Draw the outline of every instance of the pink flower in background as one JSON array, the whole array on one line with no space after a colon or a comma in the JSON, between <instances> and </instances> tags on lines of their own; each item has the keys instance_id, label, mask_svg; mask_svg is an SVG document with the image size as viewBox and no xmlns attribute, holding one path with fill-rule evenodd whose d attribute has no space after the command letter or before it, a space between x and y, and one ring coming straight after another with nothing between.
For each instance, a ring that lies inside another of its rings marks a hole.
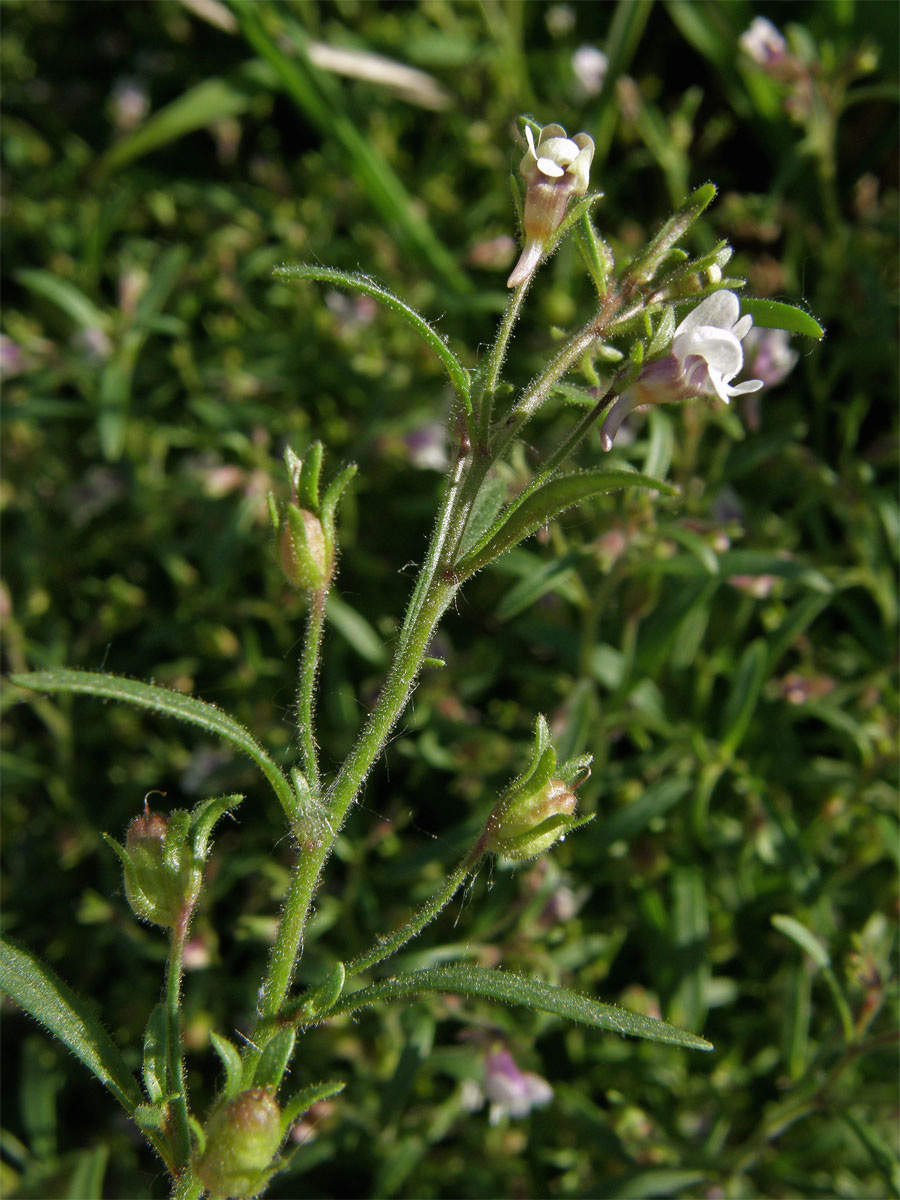
<instances>
[{"instance_id":1,"label":"pink flower in background","mask_svg":"<svg viewBox=\"0 0 900 1200\"><path fill-rule=\"evenodd\" d=\"M745 367L751 374L762 382L765 388L771 388L781 383L793 369L799 359L799 353L791 348L789 335L785 330L754 327L749 332L744 341Z\"/></svg>"},{"instance_id":2,"label":"pink flower in background","mask_svg":"<svg viewBox=\"0 0 900 1200\"><path fill-rule=\"evenodd\" d=\"M495 1126L504 1116L515 1117L526 1117L532 1108L545 1105L552 1099L553 1089L545 1079L533 1072L522 1072L507 1049L502 1048L487 1054L484 1063L484 1077L481 1086L473 1081L467 1081L469 1086L464 1089L463 1105L473 1111L488 1101L490 1105L489 1122Z\"/></svg>"}]
</instances>

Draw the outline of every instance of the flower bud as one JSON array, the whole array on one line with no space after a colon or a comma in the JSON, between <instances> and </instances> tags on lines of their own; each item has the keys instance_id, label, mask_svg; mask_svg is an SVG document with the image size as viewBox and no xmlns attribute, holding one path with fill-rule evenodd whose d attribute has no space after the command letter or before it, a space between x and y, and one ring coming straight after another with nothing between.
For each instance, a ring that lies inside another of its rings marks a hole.
<instances>
[{"instance_id":1,"label":"flower bud","mask_svg":"<svg viewBox=\"0 0 900 1200\"><path fill-rule=\"evenodd\" d=\"M514 861L523 861L534 857L548 849L563 837L571 822L567 819L575 812L576 796L562 779L550 778L537 791L526 791L514 797L496 813L496 825L486 848L493 850Z\"/></svg>"},{"instance_id":2,"label":"flower bud","mask_svg":"<svg viewBox=\"0 0 900 1200\"><path fill-rule=\"evenodd\" d=\"M164 815L147 811L134 818L126 831L124 862L124 886L128 903L137 916L168 929L175 925L185 902L186 885L189 881L189 867L175 870L166 860L165 842L169 822Z\"/></svg>"},{"instance_id":3,"label":"flower bud","mask_svg":"<svg viewBox=\"0 0 900 1200\"><path fill-rule=\"evenodd\" d=\"M271 494L269 502L271 515L278 541L278 552L283 571L291 585L308 592L324 593L332 581L335 570L337 539L335 525L336 509L343 493L356 471L356 465L349 464L333 479L320 497L320 479L324 448L320 442L313 442L302 460L288 448L285 457L291 483L291 500L281 509Z\"/></svg>"},{"instance_id":4,"label":"flower bud","mask_svg":"<svg viewBox=\"0 0 900 1200\"><path fill-rule=\"evenodd\" d=\"M526 180L523 226L526 240L520 258L507 282L507 287L517 287L528 279L536 269L551 237L562 223L570 196L583 196L588 188L590 167L594 152L594 142L586 133L578 133L570 140L561 126L553 124L542 129L536 146L530 125L525 128L528 149L520 164L520 173Z\"/></svg>"},{"instance_id":5,"label":"flower bud","mask_svg":"<svg viewBox=\"0 0 900 1200\"><path fill-rule=\"evenodd\" d=\"M322 523L315 514L292 503L287 509L279 543L279 552L282 568L290 583L301 590L317 591L327 586L331 578L334 557L333 544L329 545Z\"/></svg>"},{"instance_id":6,"label":"flower bud","mask_svg":"<svg viewBox=\"0 0 900 1200\"><path fill-rule=\"evenodd\" d=\"M214 1112L205 1129L206 1146L195 1167L197 1176L213 1197L227 1197L239 1200L258 1195L268 1180L272 1162L282 1138L281 1112L273 1096L263 1088L252 1088L243 1092Z\"/></svg>"}]
</instances>

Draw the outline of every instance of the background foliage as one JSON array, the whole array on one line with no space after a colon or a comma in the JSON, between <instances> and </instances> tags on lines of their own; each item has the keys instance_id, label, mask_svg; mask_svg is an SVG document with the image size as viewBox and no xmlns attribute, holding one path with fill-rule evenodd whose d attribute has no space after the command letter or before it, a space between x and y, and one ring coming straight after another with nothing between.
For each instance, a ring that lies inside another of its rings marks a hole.
<instances>
[{"instance_id":1,"label":"background foliage","mask_svg":"<svg viewBox=\"0 0 900 1200\"><path fill-rule=\"evenodd\" d=\"M896 1190L896 708L896 148L897 6L841 0L761 6L818 61L838 118L834 142L794 120L782 88L738 56L737 39L759 10L741 2L584 4L294 2L240 9L35 1L4 4L4 668L68 665L151 678L226 706L285 758L302 601L285 587L271 549L264 501L284 448L317 438L361 471L342 523L343 555L322 676L323 763L338 763L375 693L437 498L447 393L439 368L404 326L360 300L272 278L273 264L307 259L370 272L435 319L457 348L489 340L512 255L511 120L521 110L593 134L602 232L621 255L637 248L688 189L712 178L722 191L695 234L700 246L728 236L752 294L804 300L828 330L782 385L733 417L706 406L655 412L615 454L680 485L677 500L625 494L569 515L473 581L439 637L447 669L427 675L332 864L301 968L307 982L333 957L350 957L426 895L520 764L535 711L548 713L563 755L593 750L597 767L579 797L598 820L529 869L491 871L404 959L407 966L459 960L503 965L662 1015L715 1041L706 1057L562 1026L557 1019L440 998L338 1020L306 1040L297 1082L345 1072L349 1089L318 1112L291 1175L277 1178L272 1196L882 1196ZM9 688L4 726L4 926L95 1001L116 1040L136 1048L159 986L163 940L131 919L101 829L118 836L151 788L160 807L192 804L200 795L247 791L238 822L218 834L186 999L193 1089L211 1093L217 1071L207 1032L246 1024L291 854L252 770L218 746L141 713L82 700L25 703ZM163 1196L158 1168L97 1086L19 1015L5 1015L3 1188L11 1196ZM522 384L590 301L571 245L543 272L526 309L507 375ZM553 1106L538 1119L497 1124L463 1109L461 1086L498 1040L555 1086ZM386 54L432 74L426 99L313 67L299 50L310 40ZM574 414L560 402L508 468L522 482ZM611 62L603 91L588 95L571 62L581 44L604 48ZM842 103L850 59L865 69Z\"/></svg>"}]
</instances>

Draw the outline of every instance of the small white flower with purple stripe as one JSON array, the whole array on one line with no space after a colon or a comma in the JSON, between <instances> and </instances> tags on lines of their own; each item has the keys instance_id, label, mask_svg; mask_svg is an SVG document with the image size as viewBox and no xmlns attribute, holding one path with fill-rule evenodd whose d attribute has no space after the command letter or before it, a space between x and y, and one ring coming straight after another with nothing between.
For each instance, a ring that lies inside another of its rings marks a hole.
<instances>
[{"instance_id":1,"label":"small white flower with purple stripe","mask_svg":"<svg viewBox=\"0 0 900 1200\"><path fill-rule=\"evenodd\" d=\"M759 390L764 382L755 378L735 385L731 382L743 368L744 354L742 343L753 323L749 314L740 317L740 303L736 294L727 290L720 290L707 297L690 312L675 330L670 351L667 355L646 365L635 382L618 397L606 416L601 429L601 444L605 451L611 449L616 433L625 417L635 410L646 405L679 401L699 396L717 396L726 403L734 396Z\"/></svg>"}]
</instances>

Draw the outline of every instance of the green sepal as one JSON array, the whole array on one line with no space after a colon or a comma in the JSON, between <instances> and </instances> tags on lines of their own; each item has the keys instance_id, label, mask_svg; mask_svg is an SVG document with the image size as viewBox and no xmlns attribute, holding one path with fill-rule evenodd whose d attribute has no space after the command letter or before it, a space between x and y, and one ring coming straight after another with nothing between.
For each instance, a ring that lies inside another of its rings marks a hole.
<instances>
[{"instance_id":1,"label":"green sepal","mask_svg":"<svg viewBox=\"0 0 900 1200\"><path fill-rule=\"evenodd\" d=\"M243 1066L239 1051L228 1039L212 1031L210 1037L212 1044L222 1063L225 1071L225 1084L221 1094L227 1100L233 1098L241 1088L242 1084Z\"/></svg>"},{"instance_id":2,"label":"green sepal","mask_svg":"<svg viewBox=\"0 0 900 1200\"><path fill-rule=\"evenodd\" d=\"M651 241L646 249L630 266L627 274L629 282L638 285L644 284L652 280L671 248L683 238L693 224L715 197L717 189L711 182L699 187L676 212L669 218Z\"/></svg>"},{"instance_id":3,"label":"green sepal","mask_svg":"<svg viewBox=\"0 0 900 1200\"><path fill-rule=\"evenodd\" d=\"M320 511L323 523L328 531L332 528L338 504L345 490L357 473L358 469L357 464L351 462L343 468L328 485L322 498Z\"/></svg>"},{"instance_id":4,"label":"green sepal","mask_svg":"<svg viewBox=\"0 0 900 1200\"><path fill-rule=\"evenodd\" d=\"M577 223L579 225L584 217L590 218L591 210L603 197L603 192L591 192L580 198L568 208L564 219L548 241L545 254L551 254Z\"/></svg>"},{"instance_id":5,"label":"green sepal","mask_svg":"<svg viewBox=\"0 0 900 1200\"><path fill-rule=\"evenodd\" d=\"M557 768L557 776L571 787L584 782L590 777L593 760L593 754L587 753L568 760Z\"/></svg>"},{"instance_id":6,"label":"green sepal","mask_svg":"<svg viewBox=\"0 0 900 1200\"><path fill-rule=\"evenodd\" d=\"M522 834L505 838L502 846L498 851L502 857L514 862L521 862L530 860L552 845L562 840L575 824L573 817L557 813Z\"/></svg>"},{"instance_id":7,"label":"green sepal","mask_svg":"<svg viewBox=\"0 0 900 1200\"><path fill-rule=\"evenodd\" d=\"M677 489L666 483L635 472L620 470L595 469L561 476L545 484L505 511L476 547L463 556L455 566L455 572L460 579L467 578L522 541L565 510L601 494L623 487L638 486L653 489L668 495L677 494Z\"/></svg>"},{"instance_id":8,"label":"green sepal","mask_svg":"<svg viewBox=\"0 0 900 1200\"><path fill-rule=\"evenodd\" d=\"M167 1051L168 1033L165 1006L161 1003L156 1005L152 1011L145 1030L143 1048L142 1078L147 1096L153 1106L159 1105L167 1095Z\"/></svg>"},{"instance_id":9,"label":"green sepal","mask_svg":"<svg viewBox=\"0 0 900 1200\"><path fill-rule=\"evenodd\" d=\"M206 1137L204 1128L200 1121L195 1117L189 1113L188 1116L188 1123L196 1153L202 1154L206 1146Z\"/></svg>"},{"instance_id":10,"label":"green sepal","mask_svg":"<svg viewBox=\"0 0 900 1200\"><path fill-rule=\"evenodd\" d=\"M541 773L541 767L545 768L541 782L545 782L555 767L556 755L553 747L548 723L543 714L538 714L536 718L529 762L523 772L515 778L506 790L503 796L516 795L527 787L537 785L538 778Z\"/></svg>"},{"instance_id":11,"label":"green sepal","mask_svg":"<svg viewBox=\"0 0 900 1200\"><path fill-rule=\"evenodd\" d=\"M647 357L652 359L662 354L668 350L671 344L676 327L675 313L672 305L666 305L656 328L652 335L650 342L647 348Z\"/></svg>"},{"instance_id":12,"label":"green sepal","mask_svg":"<svg viewBox=\"0 0 900 1200\"><path fill-rule=\"evenodd\" d=\"M300 506L314 512L319 510L319 488L324 449L323 443L317 440L310 444L302 461L296 480L296 499Z\"/></svg>"},{"instance_id":13,"label":"green sepal","mask_svg":"<svg viewBox=\"0 0 900 1200\"><path fill-rule=\"evenodd\" d=\"M163 852L163 861L166 868L172 875L178 877L187 867L188 871L193 864L185 861L186 857L185 853L191 825L190 815L186 810L176 809L167 814L167 823Z\"/></svg>"},{"instance_id":14,"label":"green sepal","mask_svg":"<svg viewBox=\"0 0 900 1200\"><path fill-rule=\"evenodd\" d=\"M279 1030L266 1044L256 1065L253 1076L253 1085L273 1092L277 1090L294 1050L296 1035L294 1028L286 1027Z\"/></svg>"},{"instance_id":15,"label":"green sepal","mask_svg":"<svg viewBox=\"0 0 900 1200\"><path fill-rule=\"evenodd\" d=\"M132 889L137 890L138 887L135 869L131 857L122 845L105 832L101 832L100 836L108 847L114 851L121 861L125 876Z\"/></svg>"},{"instance_id":16,"label":"green sepal","mask_svg":"<svg viewBox=\"0 0 900 1200\"><path fill-rule=\"evenodd\" d=\"M203 862L207 856L210 836L214 827L220 818L237 807L244 799L243 794L233 794L207 800L199 803L191 812L190 820L193 831L193 851L196 862Z\"/></svg>"}]
</instances>

